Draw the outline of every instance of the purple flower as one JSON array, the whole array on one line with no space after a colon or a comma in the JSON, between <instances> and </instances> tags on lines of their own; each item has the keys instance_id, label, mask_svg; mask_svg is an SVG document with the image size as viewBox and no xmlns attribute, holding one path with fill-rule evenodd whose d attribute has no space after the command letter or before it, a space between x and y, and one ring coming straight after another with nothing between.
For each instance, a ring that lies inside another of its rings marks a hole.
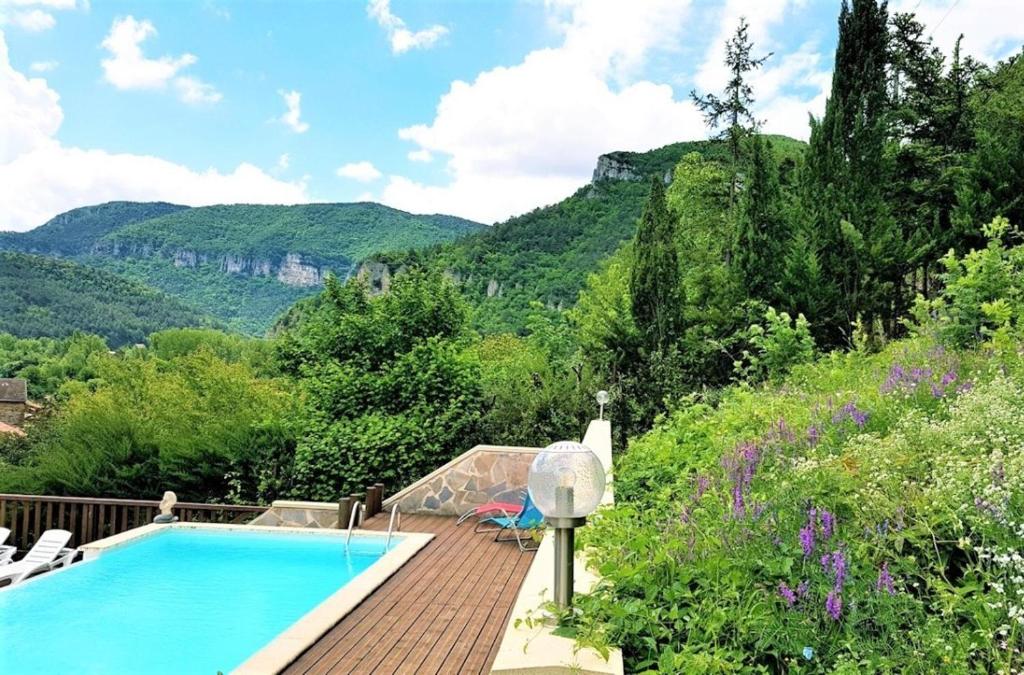
<instances>
[{"instance_id":1,"label":"purple flower","mask_svg":"<svg viewBox=\"0 0 1024 675\"><path fill-rule=\"evenodd\" d=\"M832 590L828 594L825 605L826 610L832 619L836 621L840 619L842 611L842 599L840 594L836 590Z\"/></svg>"},{"instance_id":2,"label":"purple flower","mask_svg":"<svg viewBox=\"0 0 1024 675\"><path fill-rule=\"evenodd\" d=\"M826 510L822 510L820 517L821 521L823 538L827 540L831 538L834 532L835 520L833 514Z\"/></svg>"},{"instance_id":3,"label":"purple flower","mask_svg":"<svg viewBox=\"0 0 1024 675\"><path fill-rule=\"evenodd\" d=\"M843 406L833 415L832 420L834 424L839 424L848 419L852 419L858 428L863 428L868 418L868 413L859 409L852 401Z\"/></svg>"},{"instance_id":4,"label":"purple flower","mask_svg":"<svg viewBox=\"0 0 1024 675\"><path fill-rule=\"evenodd\" d=\"M809 584L807 580L802 580L799 584L797 588L797 595L801 598L805 598L808 594L809 588Z\"/></svg>"},{"instance_id":5,"label":"purple flower","mask_svg":"<svg viewBox=\"0 0 1024 675\"><path fill-rule=\"evenodd\" d=\"M778 589L779 594L785 601L788 607L792 607L796 603L797 599L796 593L784 582L780 582Z\"/></svg>"},{"instance_id":6,"label":"purple flower","mask_svg":"<svg viewBox=\"0 0 1024 675\"><path fill-rule=\"evenodd\" d=\"M815 425L811 425L807 431L807 440L810 447L815 447L818 443L820 439L820 432L819 428Z\"/></svg>"},{"instance_id":7,"label":"purple flower","mask_svg":"<svg viewBox=\"0 0 1024 675\"><path fill-rule=\"evenodd\" d=\"M943 375L940 381L941 386L945 387L949 385L954 382L957 378L956 372L950 371Z\"/></svg>"},{"instance_id":8,"label":"purple flower","mask_svg":"<svg viewBox=\"0 0 1024 675\"><path fill-rule=\"evenodd\" d=\"M742 518L745 514L745 507L742 489L742 484L738 483L733 487L732 498L732 506L733 516L736 518Z\"/></svg>"},{"instance_id":9,"label":"purple flower","mask_svg":"<svg viewBox=\"0 0 1024 675\"><path fill-rule=\"evenodd\" d=\"M832 571L834 575L835 590L841 591L844 584L847 571L847 566L845 557L841 551L834 551L831 560Z\"/></svg>"},{"instance_id":10,"label":"purple flower","mask_svg":"<svg viewBox=\"0 0 1024 675\"><path fill-rule=\"evenodd\" d=\"M893 579L889 571L887 562L884 562L879 572L876 582L876 591L881 592L884 590L890 595L895 595L894 583Z\"/></svg>"},{"instance_id":11,"label":"purple flower","mask_svg":"<svg viewBox=\"0 0 1024 675\"><path fill-rule=\"evenodd\" d=\"M813 553L815 543L816 511L814 507L809 508L807 524L800 530L799 537L805 559Z\"/></svg>"},{"instance_id":12,"label":"purple flower","mask_svg":"<svg viewBox=\"0 0 1024 675\"><path fill-rule=\"evenodd\" d=\"M944 390L940 386L933 383L931 386L931 392L933 397L938 399L944 397Z\"/></svg>"},{"instance_id":13,"label":"purple flower","mask_svg":"<svg viewBox=\"0 0 1024 675\"><path fill-rule=\"evenodd\" d=\"M957 386L955 390L957 394L963 393L968 391L972 389L973 385L970 381L966 381L961 384Z\"/></svg>"},{"instance_id":14,"label":"purple flower","mask_svg":"<svg viewBox=\"0 0 1024 675\"><path fill-rule=\"evenodd\" d=\"M696 485L696 490L693 499L695 501L699 500L706 492L710 485L710 479L704 475L697 476Z\"/></svg>"},{"instance_id":15,"label":"purple flower","mask_svg":"<svg viewBox=\"0 0 1024 675\"><path fill-rule=\"evenodd\" d=\"M820 563L822 567L823 572L828 573L831 563L831 553L825 553L820 559Z\"/></svg>"}]
</instances>

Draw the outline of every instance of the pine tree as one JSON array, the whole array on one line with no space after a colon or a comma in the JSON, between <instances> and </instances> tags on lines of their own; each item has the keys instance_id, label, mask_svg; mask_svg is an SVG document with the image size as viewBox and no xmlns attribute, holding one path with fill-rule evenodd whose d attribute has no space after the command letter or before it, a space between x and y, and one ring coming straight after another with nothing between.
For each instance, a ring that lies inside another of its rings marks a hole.
<instances>
[{"instance_id":1,"label":"pine tree","mask_svg":"<svg viewBox=\"0 0 1024 675\"><path fill-rule=\"evenodd\" d=\"M675 339L680 304L679 269L674 220L668 212L663 182L656 176L652 178L650 195L641 215L634 242L634 263L631 270L630 293L633 318L648 347L652 349L662 349Z\"/></svg>"},{"instance_id":2,"label":"pine tree","mask_svg":"<svg viewBox=\"0 0 1024 675\"><path fill-rule=\"evenodd\" d=\"M744 189L741 198L734 263L749 297L772 303L775 298L773 289L780 276L785 243L789 236L784 218L778 168L770 141L758 135L750 137Z\"/></svg>"},{"instance_id":3,"label":"pine tree","mask_svg":"<svg viewBox=\"0 0 1024 675\"><path fill-rule=\"evenodd\" d=\"M753 45L748 36L748 25L745 18L741 18L735 34L726 44L725 63L732 75L720 97L710 93L700 97L695 90L691 92L691 97L704 116L708 127L714 129L722 127L717 137L727 141L732 162L732 173L730 203L735 204L738 187L739 170L744 138L757 130L759 124L751 111L754 101L752 89L746 79L748 73L760 67L772 54L757 58L751 56Z\"/></svg>"},{"instance_id":4,"label":"pine tree","mask_svg":"<svg viewBox=\"0 0 1024 675\"><path fill-rule=\"evenodd\" d=\"M887 87L888 39L886 3L877 4L876 0L853 0L852 7L844 0L839 19L839 36L831 91L823 118L811 122L811 135L804 175L803 206L810 216L816 238L815 246L824 278L834 280L838 291L826 304L825 316L813 317L820 331L819 343L835 345L849 340L851 325L860 317L868 326L881 318L891 330L896 328L894 298L900 279L899 261L904 257L899 229L890 211L885 195L891 172L885 158L888 107Z\"/></svg>"}]
</instances>

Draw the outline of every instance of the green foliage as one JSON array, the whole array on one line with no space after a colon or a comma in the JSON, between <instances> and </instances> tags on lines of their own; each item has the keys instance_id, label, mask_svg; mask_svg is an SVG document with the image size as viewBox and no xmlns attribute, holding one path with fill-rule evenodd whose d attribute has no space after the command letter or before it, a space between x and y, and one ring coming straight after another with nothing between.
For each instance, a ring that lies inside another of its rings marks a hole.
<instances>
[{"instance_id":1,"label":"green foliage","mask_svg":"<svg viewBox=\"0 0 1024 675\"><path fill-rule=\"evenodd\" d=\"M87 254L102 237L127 225L183 210L189 207L160 202L109 202L103 204L78 208L61 214L33 230L23 233L0 232L0 249L7 249L29 253L62 256L75 256Z\"/></svg>"},{"instance_id":2,"label":"green foliage","mask_svg":"<svg viewBox=\"0 0 1024 675\"><path fill-rule=\"evenodd\" d=\"M294 415L295 403L281 382L261 377L248 364L222 359L213 352L220 340L213 338L214 350L199 344L189 351L162 357L146 349L129 349L117 354L96 351L89 356L87 366L92 377L88 384L65 387L66 400L44 425L30 429L31 448L15 467L0 473L0 491L135 498L155 498L168 488L176 491L181 499L218 502L231 492L231 476L243 473L258 476L251 481L259 485L259 478L278 470L267 463L255 464L289 442L286 422ZM264 481L259 487L236 493L239 499L272 499L283 486Z\"/></svg>"},{"instance_id":3,"label":"green foliage","mask_svg":"<svg viewBox=\"0 0 1024 675\"><path fill-rule=\"evenodd\" d=\"M98 336L82 334L74 334L66 338L57 339L45 338L21 339L6 333L0 333L0 378L21 378L27 380L29 397L36 400L56 394L64 383L71 380L82 382L88 382L97 376L91 358L95 354L105 354L109 351L106 342Z\"/></svg>"},{"instance_id":4,"label":"green foliage","mask_svg":"<svg viewBox=\"0 0 1024 675\"><path fill-rule=\"evenodd\" d=\"M353 272L359 261L378 251L409 249L451 240L480 229L482 225L456 217L443 215L415 215L373 203L279 206L257 205L225 205L191 208L162 203L115 202L72 210L27 233L0 233L0 248L72 257L78 262L119 274L161 290L223 321L228 327L251 334L264 334L278 316L299 299L318 293L318 287L291 286L266 271L281 264L287 253L300 255L304 263L332 269L342 276ZM49 326L31 324L32 329L53 331ZM228 264L244 269L238 273L227 272ZM49 335L53 332L23 332L27 335ZM65 319L59 312L54 321ZM87 328L100 333L102 327ZM170 325L193 325L189 322Z\"/></svg>"},{"instance_id":5,"label":"green foliage","mask_svg":"<svg viewBox=\"0 0 1024 675\"><path fill-rule=\"evenodd\" d=\"M661 348L676 340L680 309L679 264L674 219L670 217L666 206L664 185L658 176L651 179L651 192L640 219L633 245L634 259L630 284L630 293L633 318L646 344L653 349Z\"/></svg>"},{"instance_id":6,"label":"green foliage","mask_svg":"<svg viewBox=\"0 0 1024 675\"><path fill-rule=\"evenodd\" d=\"M414 270L397 278L388 294L373 296L357 281L344 284L329 279L323 300L280 338L279 357L284 370L299 377L305 400L303 427L295 458L295 493L306 499L333 500L379 480L392 492L427 473L473 445L483 407L479 365L459 344L466 338L467 312L455 287L438 274Z\"/></svg>"},{"instance_id":7,"label":"green foliage","mask_svg":"<svg viewBox=\"0 0 1024 675\"><path fill-rule=\"evenodd\" d=\"M1004 247L1003 240L1012 234L1009 222L1004 217L996 217L983 231L989 242L984 249L972 251L959 259L951 250L941 261L945 272L940 276L942 292L930 301L918 295L915 313L923 326L934 328L944 341L959 347L970 346L999 335L1003 343L1024 326L1024 246Z\"/></svg>"},{"instance_id":8,"label":"green foliage","mask_svg":"<svg viewBox=\"0 0 1024 675\"><path fill-rule=\"evenodd\" d=\"M954 354L921 341L897 343L880 355L831 355L814 366L798 366L782 388L753 390L743 386L726 391L717 407L692 402L632 445L616 466L616 507L604 511L585 532L591 560L605 579L596 592L576 602L584 618L577 634L581 640L622 645L630 672L715 669L812 672L851 671L947 672L1016 664L1011 646L1019 642L1012 553L1022 544L1018 531L1023 501L1016 477L1024 468L1024 400L1019 356L1006 361L975 353ZM842 554L843 580L837 581L833 553ZM805 555L800 530L814 531ZM884 570L893 578L890 594Z\"/></svg>"},{"instance_id":9,"label":"green foliage","mask_svg":"<svg viewBox=\"0 0 1024 675\"><path fill-rule=\"evenodd\" d=\"M0 252L0 332L7 332L19 337L66 337L78 331L102 335L113 347L142 341L149 333L170 326L209 326L215 324L214 320L156 290L112 274L73 263L35 256Z\"/></svg>"},{"instance_id":10,"label":"green foliage","mask_svg":"<svg viewBox=\"0 0 1024 675\"><path fill-rule=\"evenodd\" d=\"M814 341L810 331L809 323L802 314L793 319L785 312L780 313L770 307L765 312L763 324L752 324L747 332L746 339L750 347L742 351L742 358L734 362L733 367L740 381L757 382L768 380L778 380L789 372L793 366L812 361L814 354Z\"/></svg>"}]
</instances>

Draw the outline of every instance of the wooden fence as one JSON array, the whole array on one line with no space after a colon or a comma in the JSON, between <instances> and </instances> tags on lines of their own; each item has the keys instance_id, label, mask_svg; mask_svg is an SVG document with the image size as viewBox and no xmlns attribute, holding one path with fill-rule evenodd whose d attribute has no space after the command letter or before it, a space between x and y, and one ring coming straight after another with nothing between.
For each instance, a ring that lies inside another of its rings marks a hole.
<instances>
[{"instance_id":1,"label":"wooden fence","mask_svg":"<svg viewBox=\"0 0 1024 675\"><path fill-rule=\"evenodd\" d=\"M12 530L7 543L23 550L29 549L41 533L49 529L64 529L72 532L71 546L80 546L151 522L159 512L159 501L25 495L0 493L0 526ZM245 523L267 509L261 506L189 503L178 503L172 512L183 522Z\"/></svg>"}]
</instances>

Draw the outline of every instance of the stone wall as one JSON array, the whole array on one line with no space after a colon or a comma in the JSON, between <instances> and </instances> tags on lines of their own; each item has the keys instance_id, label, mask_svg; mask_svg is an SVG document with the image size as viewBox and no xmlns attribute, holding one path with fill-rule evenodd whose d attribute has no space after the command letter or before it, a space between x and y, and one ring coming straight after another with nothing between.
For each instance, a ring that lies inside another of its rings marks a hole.
<instances>
[{"instance_id":1,"label":"stone wall","mask_svg":"<svg viewBox=\"0 0 1024 675\"><path fill-rule=\"evenodd\" d=\"M440 515L459 515L479 505L492 501L521 502L526 489L528 469L539 449L502 446L478 446L384 501L385 511L397 502L402 514L417 513Z\"/></svg>"},{"instance_id":2,"label":"stone wall","mask_svg":"<svg viewBox=\"0 0 1024 675\"><path fill-rule=\"evenodd\" d=\"M338 504L311 502L300 502L279 500L273 502L272 506L266 511L249 523L250 525L312 528L329 529L338 528Z\"/></svg>"},{"instance_id":3,"label":"stone wall","mask_svg":"<svg viewBox=\"0 0 1024 675\"><path fill-rule=\"evenodd\" d=\"M27 410L27 405L24 403L16 403L0 402L0 422L17 427L21 427L24 423Z\"/></svg>"}]
</instances>

